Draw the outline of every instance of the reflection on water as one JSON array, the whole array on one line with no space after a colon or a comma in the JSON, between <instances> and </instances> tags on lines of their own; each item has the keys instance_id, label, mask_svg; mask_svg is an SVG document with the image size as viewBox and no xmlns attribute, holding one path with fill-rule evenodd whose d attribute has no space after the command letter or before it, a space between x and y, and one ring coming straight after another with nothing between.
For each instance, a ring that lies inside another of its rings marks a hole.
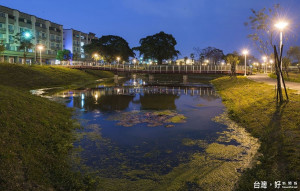
<instances>
[{"instance_id":1,"label":"reflection on water","mask_svg":"<svg viewBox=\"0 0 300 191\"><path fill-rule=\"evenodd\" d=\"M76 142L75 146L83 148L81 155L83 163L97 171L99 176L107 178L115 178L128 179L132 180L133 175L130 173L139 173L138 179L153 179L157 175L164 175L172 171L173 168L190 160L191 156L196 153L203 152L203 148L182 144L189 140L202 140L201 143L206 144L211 143L217 139L217 132L224 130L225 126L210 120L223 112L223 106L220 99L212 87L168 87L142 86L134 87L129 85L121 87L105 87L82 90L73 90L62 92L56 95L67 100L67 106L76 108L81 112L77 117L85 128L77 132L80 140ZM178 119L180 117L185 120ZM148 122L152 120L156 122Z\"/></svg>"},{"instance_id":2,"label":"reflection on water","mask_svg":"<svg viewBox=\"0 0 300 191\"><path fill-rule=\"evenodd\" d=\"M55 96L60 97L69 98L68 107L74 107L84 109L87 111L92 111L98 109L103 112L108 111L125 110L129 108L130 103L135 104L140 104L140 109L151 110L163 110L168 109L175 110L176 106L175 101L181 97L193 97L198 99L200 98L206 101L211 102L215 100L220 99L217 95L215 91L210 87L183 87L185 88L177 87L155 87L149 86L147 87L140 87L136 88L124 87L103 87L95 89L83 90L75 90L62 92Z\"/></svg>"}]
</instances>

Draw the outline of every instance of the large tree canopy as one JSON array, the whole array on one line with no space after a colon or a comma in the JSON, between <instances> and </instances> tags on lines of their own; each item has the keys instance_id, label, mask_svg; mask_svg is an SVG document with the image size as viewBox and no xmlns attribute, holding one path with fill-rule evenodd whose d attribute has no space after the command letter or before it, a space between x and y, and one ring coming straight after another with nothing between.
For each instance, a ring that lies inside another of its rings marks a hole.
<instances>
[{"instance_id":1,"label":"large tree canopy","mask_svg":"<svg viewBox=\"0 0 300 191\"><path fill-rule=\"evenodd\" d=\"M287 53L287 55L292 61L297 63L298 65L300 62L300 46L292 46L294 47L290 47Z\"/></svg>"},{"instance_id":2,"label":"large tree canopy","mask_svg":"<svg viewBox=\"0 0 300 191\"><path fill-rule=\"evenodd\" d=\"M237 66L240 62L239 56L240 57L237 52L232 52L234 53L227 54L225 57L226 63L227 63L231 65L231 75L235 76L236 74L236 64Z\"/></svg>"},{"instance_id":3,"label":"large tree canopy","mask_svg":"<svg viewBox=\"0 0 300 191\"><path fill-rule=\"evenodd\" d=\"M177 43L175 39L171 34L167 34L163 32L162 32L149 36L148 36L144 38L140 39L140 46L132 49L139 51L141 56L142 54L145 60L146 59L154 59L158 61L158 64L162 64L162 61L168 59L172 59L177 56L181 53L179 51L175 49L175 47Z\"/></svg>"},{"instance_id":4,"label":"large tree canopy","mask_svg":"<svg viewBox=\"0 0 300 191\"><path fill-rule=\"evenodd\" d=\"M223 51L214 47L209 47L202 49L201 49L197 47L198 48L194 48L194 49L198 55L200 63L201 61L202 63L204 59L208 59L212 61L213 64L217 64L216 63L224 58L224 54Z\"/></svg>"},{"instance_id":5,"label":"large tree canopy","mask_svg":"<svg viewBox=\"0 0 300 191\"><path fill-rule=\"evenodd\" d=\"M91 44L85 45L84 48L85 52L91 55L95 54L96 53L100 54L104 59L106 61L110 62L114 61L118 57L119 57L123 60L128 61L130 56L131 57L135 57L133 56L135 55L133 51L129 46L127 41L121 37L117 36L110 35L104 36L96 40L93 40Z\"/></svg>"},{"instance_id":6,"label":"large tree canopy","mask_svg":"<svg viewBox=\"0 0 300 191\"><path fill-rule=\"evenodd\" d=\"M72 55L70 50L63 49L65 50L59 50L57 53L56 59L62 61L68 61L68 60L72 59Z\"/></svg>"}]
</instances>

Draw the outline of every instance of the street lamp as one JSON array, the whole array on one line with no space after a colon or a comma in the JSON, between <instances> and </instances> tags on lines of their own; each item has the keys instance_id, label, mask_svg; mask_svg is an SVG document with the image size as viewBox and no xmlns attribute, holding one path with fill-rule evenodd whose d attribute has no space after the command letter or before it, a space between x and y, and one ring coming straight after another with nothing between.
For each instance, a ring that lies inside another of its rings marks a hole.
<instances>
[{"instance_id":1,"label":"street lamp","mask_svg":"<svg viewBox=\"0 0 300 191\"><path fill-rule=\"evenodd\" d=\"M288 25L288 23L284 21L280 21L278 22L274 25L280 32L280 45L279 50L280 48L280 55L281 53L281 49L283 42L283 31ZM281 60L280 67L282 71L282 62Z\"/></svg>"},{"instance_id":2,"label":"street lamp","mask_svg":"<svg viewBox=\"0 0 300 191\"><path fill-rule=\"evenodd\" d=\"M207 63L204 65L208 65L209 61L207 58L204 62Z\"/></svg>"},{"instance_id":3,"label":"street lamp","mask_svg":"<svg viewBox=\"0 0 300 191\"><path fill-rule=\"evenodd\" d=\"M119 57L117 57L118 65L117 66L117 70L118 68L119 62L121 58Z\"/></svg>"},{"instance_id":4,"label":"street lamp","mask_svg":"<svg viewBox=\"0 0 300 191\"><path fill-rule=\"evenodd\" d=\"M268 61L270 62L271 70L271 74L272 72L273 60Z\"/></svg>"},{"instance_id":5,"label":"street lamp","mask_svg":"<svg viewBox=\"0 0 300 191\"><path fill-rule=\"evenodd\" d=\"M31 39L32 36L30 32L24 32L23 35L23 37L27 40Z\"/></svg>"},{"instance_id":6,"label":"street lamp","mask_svg":"<svg viewBox=\"0 0 300 191\"><path fill-rule=\"evenodd\" d=\"M245 71L244 76L247 76L247 65L246 67L247 63L246 58L247 58L248 50L244 49L242 53L244 54L245 58Z\"/></svg>"},{"instance_id":7,"label":"street lamp","mask_svg":"<svg viewBox=\"0 0 300 191\"><path fill-rule=\"evenodd\" d=\"M94 56L93 57L97 65L97 61L100 60L100 55L96 53L92 55Z\"/></svg>"},{"instance_id":8,"label":"street lamp","mask_svg":"<svg viewBox=\"0 0 300 191\"><path fill-rule=\"evenodd\" d=\"M42 53L41 53L44 48L44 46L42 45L38 45L37 48L39 50L40 54L40 63L42 66Z\"/></svg>"},{"instance_id":9,"label":"street lamp","mask_svg":"<svg viewBox=\"0 0 300 191\"><path fill-rule=\"evenodd\" d=\"M262 58L264 62L264 66L263 64L264 68L264 73L266 73L266 65L267 57L266 56L262 56L264 57Z\"/></svg>"},{"instance_id":10,"label":"street lamp","mask_svg":"<svg viewBox=\"0 0 300 191\"><path fill-rule=\"evenodd\" d=\"M138 61L134 58L132 61L135 67L136 67L136 62Z\"/></svg>"}]
</instances>

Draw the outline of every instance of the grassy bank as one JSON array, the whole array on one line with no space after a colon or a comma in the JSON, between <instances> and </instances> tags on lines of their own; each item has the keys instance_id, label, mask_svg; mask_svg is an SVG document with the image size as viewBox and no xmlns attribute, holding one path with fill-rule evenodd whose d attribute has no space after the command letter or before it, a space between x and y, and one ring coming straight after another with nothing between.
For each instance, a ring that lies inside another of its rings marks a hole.
<instances>
[{"instance_id":1,"label":"grassy bank","mask_svg":"<svg viewBox=\"0 0 300 191\"><path fill-rule=\"evenodd\" d=\"M287 75L285 73L283 74L286 81L296 82L300 83L300 73L291 72L290 71L289 76L288 78ZM277 79L277 78L276 74L269 74L270 77L276 79Z\"/></svg>"},{"instance_id":2,"label":"grassy bank","mask_svg":"<svg viewBox=\"0 0 300 191\"><path fill-rule=\"evenodd\" d=\"M258 163L251 169L246 171L242 176L239 182L237 190L253 190L253 183L256 181L267 181L274 185L274 181L292 181L299 180L300 176L300 96L290 92L290 101L279 106L276 103L274 89L270 86L260 83L254 82L243 77L234 78L224 77L212 81L222 97L231 118L249 131L254 136L260 139L261 143L261 149L260 147L261 156L258 157Z\"/></svg>"},{"instance_id":3,"label":"grassy bank","mask_svg":"<svg viewBox=\"0 0 300 191\"><path fill-rule=\"evenodd\" d=\"M100 78L106 78L113 77L113 73L102 71L96 71L90 70L82 71L78 70L52 66L46 66L32 65L34 66L15 64L10 64L0 63L0 84L2 85L19 88L28 89L48 87L66 86L75 85L79 85L83 84L90 83Z\"/></svg>"},{"instance_id":4,"label":"grassy bank","mask_svg":"<svg viewBox=\"0 0 300 191\"><path fill-rule=\"evenodd\" d=\"M43 66L30 66L7 64L0 64L0 127L1 131L0 136L0 190L90 190L93 185L91 178L82 176L81 173L72 171L69 156L69 152L72 147L73 139L73 130L79 127L71 118L73 113L63 105L48 100L44 98L31 95L28 90L36 88L46 87L69 86L90 83L101 77L109 77L113 74L99 71L91 73L75 70L57 67Z\"/></svg>"}]
</instances>

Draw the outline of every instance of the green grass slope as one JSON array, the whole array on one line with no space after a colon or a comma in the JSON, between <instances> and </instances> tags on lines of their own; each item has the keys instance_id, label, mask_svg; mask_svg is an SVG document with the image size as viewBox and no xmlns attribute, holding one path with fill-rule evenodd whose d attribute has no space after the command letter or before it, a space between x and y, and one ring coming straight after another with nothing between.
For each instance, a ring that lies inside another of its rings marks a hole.
<instances>
[{"instance_id":1,"label":"green grass slope","mask_svg":"<svg viewBox=\"0 0 300 191\"><path fill-rule=\"evenodd\" d=\"M275 180L286 181L290 181L299 180L300 176L300 95L297 95L292 92L289 93L290 101L281 105L277 105L273 87L260 83L254 82L243 77L234 78L224 77L212 81L222 97L223 101L227 108L231 118L247 129L252 135L260 139L261 143L260 151L262 154L259 158L259 163L250 170L246 171L241 178L237 190L253 190L253 183L256 181L267 181L274 184Z\"/></svg>"},{"instance_id":2,"label":"green grass slope","mask_svg":"<svg viewBox=\"0 0 300 191\"><path fill-rule=\"evenodd\" d=\"M29 89L45 87L64 86L74 84L82 84L90 82L96 80L100 78L106 78L113 77L112 73L104 71L93 71L89 70L87 71L83 71L55 66L40 66L36 65L30 66L26 65L14 64L0 63L0 84L8 86Z\"/></svg>"},{"instance_id":3,"label":"green grass slope","mask_svg":"<svg viewBox=\"0 0 300 191\"><path fill-rule=\"evenodd\" d=\"M72 147L74 130L79 127L71 118L73 113L72 109L68 109L63 105L40 97L34 96L29 93L30 89L46 87L63 86L69 86L75 84L91 83L104 76L108 77L114 74L99 71L92 74L82 71L50 66L30 66L0 63L0 68L0 168L0 190L92 190L93 183L92 179L82 174L71 169L71 163L69 153Z\"/></svg>"}]
</instances>

